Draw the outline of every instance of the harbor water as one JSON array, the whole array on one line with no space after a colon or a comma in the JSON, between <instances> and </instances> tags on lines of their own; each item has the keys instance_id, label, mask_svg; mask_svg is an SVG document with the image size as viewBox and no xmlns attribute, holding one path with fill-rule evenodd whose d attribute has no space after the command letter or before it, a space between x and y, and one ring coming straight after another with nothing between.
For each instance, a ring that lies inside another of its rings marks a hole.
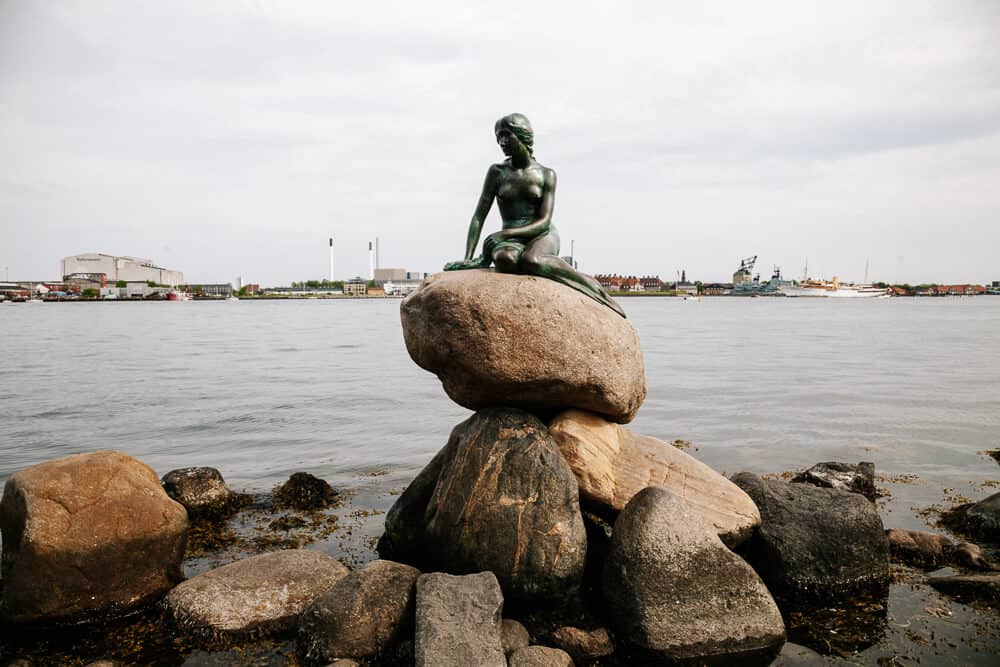
<instances>
[{"instance_id":1,"label":"harbor water","mask_svg":"<svg viewBox=\"0 0 1000 667\"><path fill-rule=\"evenodd\" d=\"M471 413L449 401L436 378L412 363L403 344L397 299L329 300L0 304L0 483L19 469L56 457L101 449L121 450L151 465L161 475L174 468L205 465L218 468L233 488L265 493L297 471L307 471L355 495L355 503L380 512L445 443L451 428ZM879 504L886 527L928 529L923 510L996 493L1000 466L983 452L1000 448L1000 297L855 299L705 298L700 301L635 296L620 300L642 339L649 394L631 429L663 439L690 441L689 453L722 472L782 473L825 461L874 461L885 496ZM889 610L900 623L909 613L904 605L925 605L929 593ZM369 544L382 526L379 516L367 524Z\"/></svg>"}]
</instances>

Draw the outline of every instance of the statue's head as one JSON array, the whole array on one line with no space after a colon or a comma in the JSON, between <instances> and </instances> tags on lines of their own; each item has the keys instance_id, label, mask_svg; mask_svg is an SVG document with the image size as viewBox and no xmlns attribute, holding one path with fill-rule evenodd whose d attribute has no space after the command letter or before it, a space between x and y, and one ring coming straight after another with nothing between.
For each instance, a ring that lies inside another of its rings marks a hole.
<instances>
[{"instance_id":1,"label":"statue's head","mask_svg":"<svg viewBox=\"0 0 1000 667\"><path fill-rule=\"evenodd\" d=\"M534 134L529 120L522 114L518 113L514 113L503 117L496 121L495 126L495 134L499 144L502 131L506 130L520 141L530 155L533 155L533 148Z\"/></svg>"}]
</instances>

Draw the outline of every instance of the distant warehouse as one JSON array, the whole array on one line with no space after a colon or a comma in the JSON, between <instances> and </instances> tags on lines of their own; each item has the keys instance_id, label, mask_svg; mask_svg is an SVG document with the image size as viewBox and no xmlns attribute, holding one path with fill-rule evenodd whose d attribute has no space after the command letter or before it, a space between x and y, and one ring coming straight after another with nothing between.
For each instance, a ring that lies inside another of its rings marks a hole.
<instances>
[{"instance_id":1,"label":"distant warehouse","mask_svg":"<svg viewBox=\"0 0 1000 667\"><path fill-rule=\"evenodd\" d=\"M152 260L125 256L115 256L98 253L90 253L62 258L61 263L61 274L63 278L75 274L104 274L108 283L114 284L119 281L151 281L159 285L177 286L184 283L183 274L178 271L169 270L155 265Z\"/></svg>"}]
</instances>

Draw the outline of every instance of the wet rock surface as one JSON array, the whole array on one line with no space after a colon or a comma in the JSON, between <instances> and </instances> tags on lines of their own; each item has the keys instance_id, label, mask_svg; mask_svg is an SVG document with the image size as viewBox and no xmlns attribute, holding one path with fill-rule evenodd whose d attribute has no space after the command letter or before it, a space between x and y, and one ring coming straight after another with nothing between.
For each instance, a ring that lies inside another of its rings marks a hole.
<instances>
[{"instance_id":1,"label":"wet rock surface","mask_svg":"<svg viewBox=\"0 0 1000 667\"><path fill-rule=\"evenodd\" d=\"M104 451L58 458L17 472L7 480L0 506L0 529L3 535L1 616L8 622L36 622L60 620L96 620L102 616L122 614L158 597L184 578L182 564L188 529L187 512L164 492L154 471L145 464L120 452Z\"/></svg>"},{"instance_id":2,"label":"wet rock surface","mask_svg":"<svg viewBox=\"0 0 1000 667\"><path fill-rule=\"evenodd\" d=\"M406 348L417 365L437 375L450 399L471 410L512 406L532 411L551 412L575 407L598 413L618 422L630 422L646 397L646 381L638 335L628 320L580 293L545 278L499 273L489 270L443 272L430 276L402 302L400 311Z\"/></svg>"},{"instance_id":3,"label":"wet rock surface","mask_svg":"<svg viewBox=\"0 0 1000 667\"><path fill-rule=\"evenodd\" d=\"M289 479L275 490L273 502L277 509L316 510L334 506L339 500L338 494L326 481L308 473L298 472L292 474Z\"/></svg>"},{"instance_id":4,"label":"wet rock surface","mask_svg":"<svg viewBox=\"0 0 1000 667\"><path fill-rule=\"evenodd\" d=\"M340 579L329 589L306 606L299 620L298 635L299 650L310 664L325 664L336 658L366 658L379 656L413 635L416 579L422 574L417 569L403 564L378 559Z\"/></svg>"},{"instance_id":5,"label":"wet rock surface","mask_svg":"<svg viewBox=\"0 0 1000 667\"><path fill-rule=\"evenodd\" d=\"M961 505L947 512L942 515L942 522L951 529L963 534L970 535L994 544L1000 544L1000 493L996 493L978 502Z\"/></svg>"},{"instance_id":6,"label":"wet rock surface","mask_svg":"<svg viewBox=\"0 0 1000 667\"><path fill-rule=\"evenodd\" d=\"M217 469L209 467L190 467L171 471L162 477L161 482L167 495L184 506L191 518L203 515L216 515L225 514L237 495L228 488L221 474Z\"/></svg>"},{"instance_id":7,"label":"wet rock surface","mask_svg":"<svg viewBox=\"0 0 1000 667\"><path fill-rule=\"evenodd\" d=\"M528 646L514 651L511 655L508 662L509 667L573 667L574 663L570 656L560 649L540 646Z\"/></svg>"},{"instance_id":8,"label":"wet rock surface","mask_svg":"<svg viewBox=\"0 0 1000 667\"><path fill-rule=\"evenodd\" d=\"M873 504L859 494L810 485L763 479L750 473L739 473L731 479L753 498L761 514L761 525L756 534L740 547L740 551L762 577L772 594L794 604L810 604L816 601L844 598L855 592L884 591L889 583L889 544L880 518Z\"/></svg>"},{"instance_id":9,"label":"wet rock surface","mask_svg":"<svg viewBox=\"0 0 1000 667\"><path fill-rule=\"evenodd\" d=\"M441 460L438 478L428 499L423 519L426 534L417 536L418 544L400 550L404 552L423 552L437 570L459 573L489 570L495 573L507 595L517 598L540 598L571 594L582 581L586 558L586 533L579 505L576 480L551 439L545 426L536 417L519 410L484 409L455 428ZM401 536L415 535L415 526L398 527L399 519L417 514L411 501L417 494L399 501L411 509L390 510L386 530L398 545Z\"/></svg>"},{"instance_id":10,"label":"wet rock surface","mask_svg":"<svg viewBox=\"0 0 1000 667\"><path fill-rule=\"evenodd\" d=\"M579 410L570 410L558 415L549 426L553 439L577 478L582 501L596 512L613 518L636 493L649 486L661 486L679 497L709 525L713 526L723 541L732 547L744 541L760 523L760 516L754 503L746 493L719 473L670 444L648 436L643 436L594 414Z\"/></svg>"},{"instance_id":11,"label":"wet rock surface","mask_svg":"<svg viewBox=\"0 0 1000 667\"><path fill-rule=\"evenodd\" d=\"M607 630L603 627L592 630L586 630L569 626L563 626L553 632L551 638L553 644L564 651L575 661L589 662L613 654L615 649L614 644Z\"/></svg>"},{"instance_id":12,"label":"wet rock surface","mask_svg":"<svg viewBox=\"0 0 1000 667\"><path fill-rule=\"evenodd\" d=\"M209 571L187 580L175 588L164 598L163 605L177 625L191 633L213 639L240 638L252 633L257 634L288 631L295 627L299 615L306 605L348 574L349 570L341 563L322 553L298 549L274 552L248 558Z\"/></svg>"},{"instance_id":13,"label":"wet rock surface","mask_svg":"<svg viewBox=\"0 0 1000 667\"><path fill-rule=\"evenodd\" d=\"M510 619L502 619L501 626L501 641L503 649L505 655L509 657L511 653L518 649L530 645L530 636L527 630L520 622Z\"/></svg>"},{"instance_id":14,"label":"wet rock surface","mask_svg":"<svg viewBox=\"0 0 1000 667\"><path fill-rule=\"evenodd\" d=\"M473 665L484 667L507 667L507 661L503 651L501 636L501 614L503 596L496 578L490 571L476 574L460 576L436 573L422 575L417 581L415 648L415 667L466 667Z\"/></svg>"},{"instance_id":15,"label":"wet rock surface","mask_svg":"<svg viewBox=\"0 0 1000 667\"><path fill-rule=\"evenodd\" d=\"M960 566L978 570L985 570L990 571L998 569L997 565L986 555L982 548L975 544L968 542L962 542L955 546L952 551L951 558L954 563Z\"/></svg>"},{"instance_id":16,"label":"wet rock surface","mask_svg":"<svg viewBox=\"0 0 1000 667\"><path fill-rule=\"evenodd\" d=\"M892 557L902 562L923 567L937 567L945 563L951 555L953 548L953 542L945 536L927 531L888 529L886 533Z\"/></svg>"},{"instance_id":17,"label":"wet rock surface","mask_svg":"<svg viewBox=\"0 0 1000 667\"><path fill-rule=\"evenodd\" d=\"M635 495L615 522L610 551L605 565L602 590L607 601L609 618L620 635L658 659L676 660L726 656L733 661L778 651L785 638L784 624L777 606L753 569L725 546L714 532L697 519L681 500L659 487L649 487Z\"/></svg>"},{"instance_id":18,"label":"wet rock surface","mask_svg":"<svg viewBox=\"0 0 1000 667\"><path fill-rule=\"evenodd\" d=\"M861 494L872 502L876 501L875 476L875 467L873 462L861 462L856 464L837 462L823 462L815 465L793 477L790 482L812 484L820 487L838 489Z\"/></svg>"},{"instance_id":19,"label":"wet rock surface","mask_svg":"<svg viewBox=\"0 0 1000 667\"><path fill-rule=\"evenodd\" d=\"M949 576L929 577L927 581L929 585L945 594L964 600L979 600L995 604L1000 603L1000 573L990 573L986 574L969 574Z\"/></svg>"}]
</instances>

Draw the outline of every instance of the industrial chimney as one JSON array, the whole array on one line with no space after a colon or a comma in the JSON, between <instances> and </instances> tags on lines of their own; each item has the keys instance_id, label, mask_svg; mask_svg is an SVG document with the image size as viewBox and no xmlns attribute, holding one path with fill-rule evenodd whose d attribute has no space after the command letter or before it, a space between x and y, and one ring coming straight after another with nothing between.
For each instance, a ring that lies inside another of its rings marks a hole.
<instances>
[{"instance_id":1,"label":"industrial chimney","mask_svg":"<svg viewBox=\"0 0 1000 667\"><path fill-rule=\"evenodd\" d=\"M334 279L334 256L333 239L331 236L329 239L329 279L332 283Z\"/></svg>"},{"instance_id":2,"label":"industrial chimney","mask_svg":"<svg viewBox=\"0 0 1000 667\"><path fill-rule=\"evenodd\" d=\"M373 247L373 243L369 240L369 281L374 280L375 256Z\"/></svg>"}]
</instances>

